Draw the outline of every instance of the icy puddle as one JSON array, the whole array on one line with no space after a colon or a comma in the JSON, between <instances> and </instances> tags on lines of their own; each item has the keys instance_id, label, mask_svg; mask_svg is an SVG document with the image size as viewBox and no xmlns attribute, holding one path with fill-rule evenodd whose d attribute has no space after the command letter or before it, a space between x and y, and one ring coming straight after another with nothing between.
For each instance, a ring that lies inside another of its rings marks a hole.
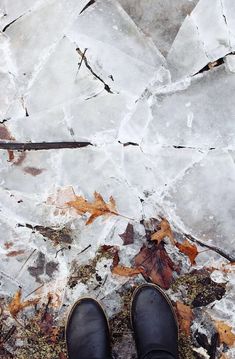
<instances>
[{"instance_id":1,"label":"icy puddle","mask_svg":"<svg viewBox=\"0 0 235 359\"><path fill-rule=\"evenodd\" d=\"M66 359L64 340L64 322L71 304L80 296L92 296L103 302L109 317L112 330L114 358L137 358L128 316L131 294L138 284L146 281L156 283L167 291L175 305L180 324L180 351L182 359L230 359L235 357L234 263L235 213L235 108L233 96L235 89L235 8L233 0L179 0L175 1L125 0L116 1L60 0L18 0L16 5L10 0L0 0L0 214L1 230L0 293L0 358Z\"/></svg>"}]
</instances>

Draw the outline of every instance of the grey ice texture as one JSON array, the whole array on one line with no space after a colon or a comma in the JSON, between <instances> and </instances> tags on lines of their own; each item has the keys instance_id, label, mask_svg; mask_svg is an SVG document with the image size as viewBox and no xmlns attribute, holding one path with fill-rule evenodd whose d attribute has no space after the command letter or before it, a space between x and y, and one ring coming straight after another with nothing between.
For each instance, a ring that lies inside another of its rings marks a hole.
<instances>
[{"instance_id":1,"label":"grey ice texture","mask_svg":"<svg viewBox=\"0 0 235 359\"><path fill-rule=\"evenodd\" d=\"M7 257L8 249L1 245L1 294L10 295L21 285L27 295L38 286L38 278L31 275L28 267L34 267L45 256L39 280L45 283L44 294L53 289L61 294L63 304L69 304L80 295L93 292L95 285L79 283L73 290L66 286L72 262L76 260L80 264L90 262L101 244L117 245L123 250L119 234L123 233L130 219L134 225L138 240L126 250L121 261L128 266L144 240L143 228L139 225L140 219L164 215L177 230L187 233L206 243L220 248L234 256L235 177L235 54L235 2L231 0L137 0L98 0L81 13L88 0L0 0L0 42L0 104L1 140L8 140L3 135L6 127L16 142L89 141L94 145L85 148L26 152L25 158L21 153L16 154L17 163L8 162L8 153L1 151L0 162L0 221L4 237L1 242L14 242L13 249L25 251L19 257ZM73 197L73 191L92 201L94 191L100 192L106 201L113 196L123 217L100 218L87 227L84 218L73 211L62 213L48 199L59 193L64 194L64 203ZM61 252L40 234L25 227L19 227L18 223L59 228L66 226L73 232L71 250ZM111 275L108 262L107 270L99 263L98 272L107 279L97 297L105 297L121 286L127 279ZM211 313L216 319L227 320L233 287L232 282L226 298L217 303ZM197 258L198 267L222 264L222 260L206 251ZM207 65L223 58L222 65L201 72ZM55 263L52 272L46 270L46 263ZM90 248L82 256L78 253L90 244ZM21 266L33 251L27 266Z\"/></svg>"}]
</instances>

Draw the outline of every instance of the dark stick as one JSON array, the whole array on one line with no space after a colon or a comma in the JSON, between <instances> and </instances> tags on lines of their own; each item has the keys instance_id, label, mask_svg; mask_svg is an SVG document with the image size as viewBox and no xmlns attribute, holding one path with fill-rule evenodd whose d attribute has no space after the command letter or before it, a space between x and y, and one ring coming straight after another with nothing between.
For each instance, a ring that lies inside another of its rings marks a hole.
<instances>
[{"instance_id":1,"label":"dark stick","mask_svg":"<svg viewBox=\"0 0 235 359\"><path fill-rule=\"evenodd\" d=\"M84 248L81 252L78 253L78 255L83 253L91 247L91 244L88 245L88 246Z\"/></svg>"},{"instance_id":2,"label":"dark stick","mask_svg":"<svg viewBox=\"0 0 235 359\"><path fill-rule=\"evenodd\" d=\"M16 329L16 327L14 324L8 331L3 338L2 342L4 343L7 342L14 333Z\"/></svg>"},{"instance_id":3,"label":"dark stick","mask_svg":"<svg viewBox=\"0 0 235 359\"><path fill-rule=\"evenodd\" d=\"M73 148L80 148L92 145L92 143L88 142L31 142L27 143L7 142L1 142L0 140L0 149L11 150L29 151L32 150L43 150Z\"/></svg>"},{"instance_id":4,"label":"dark stick","mask_svg":"<svg viewBox=\"0 0 235 359\"><path fill-rule=\"evenodd\" d=\"M89 48L85 48L84 52L83 52L81 60L79 64L77 72L79 72L80 69L85 56L85 54L88 49Z\"/></svg>"}]
</instances>

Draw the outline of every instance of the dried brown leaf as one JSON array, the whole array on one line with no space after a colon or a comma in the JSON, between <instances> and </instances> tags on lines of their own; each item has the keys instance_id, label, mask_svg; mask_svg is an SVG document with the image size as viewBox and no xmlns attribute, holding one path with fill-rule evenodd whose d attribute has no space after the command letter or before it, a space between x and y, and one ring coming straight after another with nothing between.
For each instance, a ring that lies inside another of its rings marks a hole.
<instances>
[{"instance_id":1,"label":"dried brown leaf","mask_svg":"<svg viewBox=\"0 0 235 359\"><path fill-rule=\"evenodd\" d=\"M26 252L23 250L14 250L16 251L11 251L6 254L7 257L14 257L22 254Z\"/></svg>"},{"instance_id":2,"label":"dried brown leaf","mask_svg":"<svg viewBox=\"0 0 235 359\"><path fill-rule=\"evenodd\" d=\"M135 276L139 274L144 272L144 269L142 268L133 268L127 267L120 265L118 265L112 268L112 273L121 276L130 277Z\"/></svg>"},{"instance_id":3,"label":"dried brown leaf","mask_svg":"<svg viewBox=\"0 0 235 359\"><path fill-rule=\"evenodd\" d=\"M14 155L14 151L10 150L6 150L8 151L8 160L9 162L13 162L15 157Z\"/></svg>"},{"instance_id":4,"label":"dried brown leaf","mask_svg":"<svg viewBox=\"0 0 235 359\"><path fill-rule=\"evenodd\" d=\"M133 225L130 223L129 222L124 233L118 235L122 238L123 242L123 244L126 245L133 244L134 242L134 234Z\"/></svg>"},{"instance_id":5,"label":"dried brown leaf","mask_svg":"<svg viewBox=\"0 0 235 359\"><path fill-rule=\"evenodd\" d=\"M137 268L142 267L144 270L144 275L150 279L154 283L160 286L165 289L169 288L173 280L173 270L175 270L175 266L174 264L168 255L164 247L163 243L157 244L159 245L154 244L150 249L145 244L135 258L135 264Z\"/></svg>"},{"instance_id":6,"label":"dried brown leaf","mask_svg":"<svg viewBox=\"0 0 235 359\"><path fill-rule=\"evenodd\" d=\"M177 243L175 244L177 248L189 258L192 265L195 264L195 259L197 256L199 252L198 251L196 245L192 244L186 239L181 243Z\"/></svg>"},{"instance_id":7,"label":"dried brown leaf","mask_svg":"<svg viewBox=\"0 0 235 359\"><path fill-rule=\"evenodd\" d=\"M5 242L4 245L5 248L7 249L11 248L14 244L13 242Z\"/></svg>"},{"instance_id":8,"label":"dried brown leaf","mask_svg":"<svg viewBox=\"0 0 235 359\"><path fill-rule=\"evenodd\" d=\"M223 343L224 343L229 346L233 346L235 342L235 335L232 331L232 328L228 325L225 323L221 321L216 321L215 324L215 326L219 334L220 342Z\"/></svg>"},{"instance_id":9,"label":"dried brown leaf","mask_svg":"<svg viewBox=\"0 0 235 359\"><path fill-rule=\"evenodd\" d=\"M227 355L224 353L223 352L219 359L229 359Z\"/></svg>"},{"instance_id":10,"label":"dried brown leaf","mask_svg":"<svg viewBox=\"0 0 235 359\"><path fill-rule=\"evenodd\" d=\"M9 311L12 316L15 317L17 316L19 312L23 310L25 308L34 305L38 303L39 299L30 300L24 301L22 303L21 299L22 295L22 291L20 288L15 294L12 300L8 306Z\"/></svg>"},{"instance_id":11,"label":"dried brown leaf","mask_svg":"<svg viewBox=\"0 0 235 359\"><path fill-rule=\"evenodd\" d=\"M11 134L6 125L2 124L0 124L0 140L16 141L15 140L15 139ZM9 162L13 162L15 157L14 155L14 151L12 150L7 150L8 154L8 160Z\"/></svg>"},{"instance_id":12,"label":"dried brown leaf","mask_svg":"<svg viewBox=\"0 0 235 359\"><path fill-rule=\"evenodd\" d=\"M95 198L93 202L89 202L84 198L81 196L75 196L76 198L75 200L67 202L67 205L71 207L76 209L77 212L81 215L86 213L90 213L90 216L86 223L86 225L90 224L98 217L104 215L118 215L117 211L116 206L115 200L111 196L108 203L106 203L101 195L97 192L95 192L94 195Z\"/></svg>"},{"instance_id":13,"label":"dried brown leaf","mask_svg":"<svg viewBox=\"0 0 235 359\"><path fill-rule=\"evenodd\" d=\"M105 245L101 247L102 252L108 252L113 258L113 260L111 268L112 273L120 276L131 277L132 277L141 273L143 273L143 268L133 268L124 266L119 264L119 260L120 261L118 248L114 246L109 246Z\"/></svg>"},{"instance_id":14,"label":"dried brown leaf","mask_svg":"<svg viewBox=\"0 0 235 359\"><path fill-rule=\"evenodd\" d=\"M179 324L180 330L186 334L188 337L190 334L190 328L193 317L192 309L188 306L178 301L176 303L176 310Z\"/></svg>"},{"instance_id":15,"label":"dried brown leaf","mask_svg":"<svg viewBox=\"0 0 235 359\"><path fill-rule=\"evenodd\" d=\"M166 219L162 219L162 220L160 223L160 229L156 232L151 235L151 239L152 241L156 241L159 243L166 237L168 237L174 245L175 243L174 237L169 223Z\"/></svg>"}]
</instances>

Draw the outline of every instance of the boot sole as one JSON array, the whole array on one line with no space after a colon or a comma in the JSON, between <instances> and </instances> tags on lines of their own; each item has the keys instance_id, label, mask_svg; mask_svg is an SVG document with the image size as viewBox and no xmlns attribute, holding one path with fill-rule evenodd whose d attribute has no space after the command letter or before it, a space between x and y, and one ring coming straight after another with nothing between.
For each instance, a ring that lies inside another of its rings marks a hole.
<instances>
[{"instance_id":1,"label":"boot sole","mask_svg":"<svg viewBox=\"0 0 235 359\"><path fill-rule=\"evenodd\" d=\"M165 293L160 287L156 285L151 283L152 284L143 284L136 288L133 293L131 301L130 316L130 320L132 328L133 329L132 313L133 307L133 303L135 298L138 291L145 287L150 287L150 286L156 289L161 293L168 303L174 317L177 328L177 332L178 338L179 340L179 326L177 316L174 308L169 298Z\"/></svg>"},{"instance_id":2,"label":"boot sole","mask_svg":"<svg viewBox=\"0 0 235 359\"><path fill-rule=\"evenodd\" d=\"M67 316L65 324L65 333L66 349L68 354L67 339L67 331L68 323L73 313L75 307L82 301L86 299L90 299L96 303L103 312L106 319L106 321L108 328L109 333L111 333L110 329L109 320L107 316L106 312L103 307L100 303L100 302L95 299L91 297L80 297L71 307L71 308L68 313ZM110 336L111 338L111 335Z\"/></svg>"}]
</instances>

